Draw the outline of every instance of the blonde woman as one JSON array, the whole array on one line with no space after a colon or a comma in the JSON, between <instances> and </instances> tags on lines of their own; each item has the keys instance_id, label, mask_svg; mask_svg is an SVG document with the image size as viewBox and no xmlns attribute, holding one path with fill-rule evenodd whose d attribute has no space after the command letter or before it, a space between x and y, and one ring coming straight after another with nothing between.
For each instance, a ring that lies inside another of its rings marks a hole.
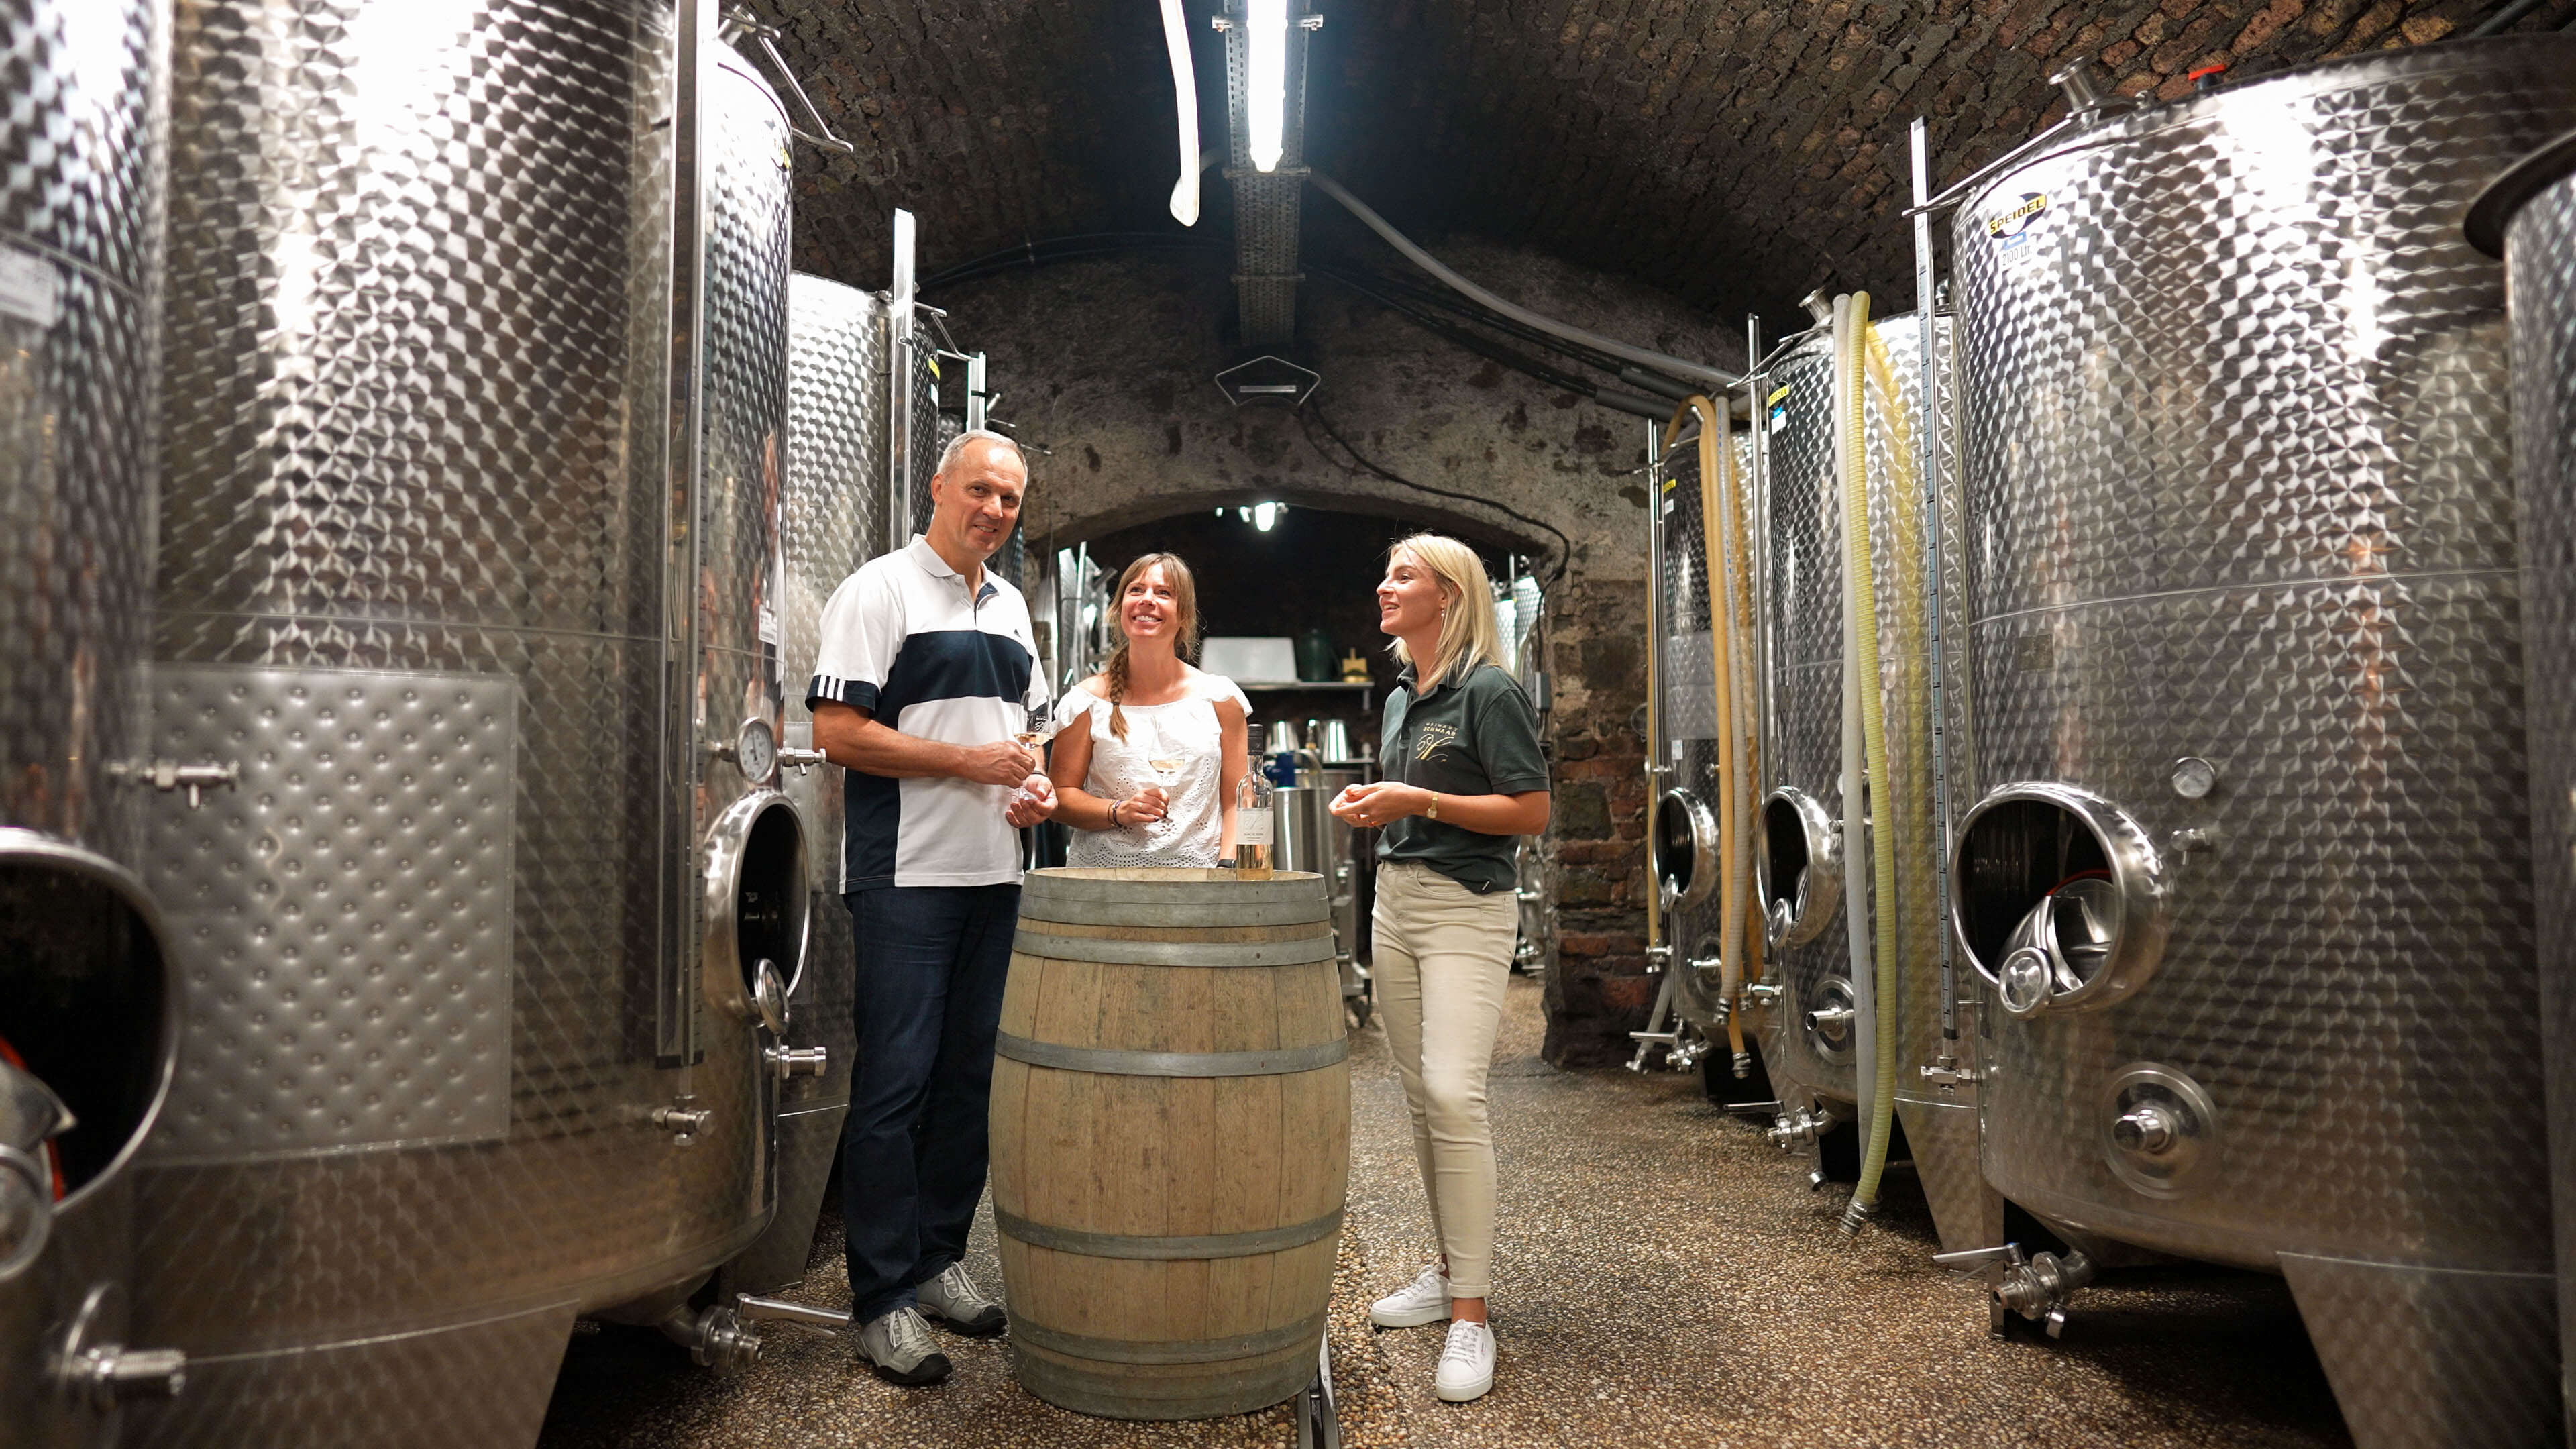
<instances>
[{"instance_id":1,"label":"blonde woman","mask_svg":"<svg viewBox=\"0 0 2576 1449\"><path fill-rule=\"evenodd\" d=\"M1123 572L1115 597L1120 641L1101 672L1067 692L1057 709L1050 767L1058 787L1055 818L1073 828L1068 865L1213 867L1232 858L1235 827L1233 801L1248 761L1248 700L1230 680L1198 670L1185 661L1198 639L1193 575L1177 556L1160 552L1139 558Z\"/></svg>"},{"instance_id":2,"label":"blonde woman","mask_svg":"<svg viewBox=\"0 0 2576 1449\"><path fill-rule=\"evenodd\" d=\"M1440 1258L1410 1285L1372 1304L1371 1318L1382 1327L1405 1327L1452 1320L1434 1381L1437 1396L1452 1403L1477 1399L1491 1387L1496 1353L1486 1314L1496 1202L1495 1158L1487 1111L1487 1078L1517 933L1514 875L1515 837L1544 830L1550 811L1549 778L1533 707L1517 681L1501 666L1492 592L1476 552L1454 539L1423 533L1395 544L1377 594L1382 627L1404 669L1384 709L1380 755L1387 779L1344 789L1329 808L1355 827L1380 827L1374 931L1377 1005L1404 1087Z\"/></svg>"}]
</instances>

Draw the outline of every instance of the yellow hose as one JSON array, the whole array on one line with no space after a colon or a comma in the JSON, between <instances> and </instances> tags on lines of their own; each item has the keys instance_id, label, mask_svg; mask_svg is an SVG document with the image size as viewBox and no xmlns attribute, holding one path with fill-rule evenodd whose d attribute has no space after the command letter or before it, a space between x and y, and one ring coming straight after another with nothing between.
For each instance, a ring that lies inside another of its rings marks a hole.
<instances>
[{"instance_id":1,"label":"yellow hose","mask_svg":"<svg viewBox=\"0 0 2576 1449\"><path fill-rule=\"evenodd\" d=\"M1742 744L1732 695L1737 649L1726 544L1731 513L1721 502L1727 477L1721 470L1722 442L1728 435L1715 404L1705 396L1693 396L1685 406L1699 415L1700 491L1704 576L1709 592L1715 707L1724 790L1720 803L1721 898L1720 994L1730 1052L1739 1057L1746 1051L1738 1006L1741 981L1740 942L1744 909L1742 871L1746 859L1742 846L1739 786L1743 777Z\"/></svg>"},{"instance_id":2,"label":"yellow hose","mask_svg":"<svg viewBox=\"0 0 2576 1449\"><path fill-rule=\"evenodd\" d=\"M1893 687L1894 736L1908 750L1911 767L1879 793L1885 803L1881 819L1893 818L1902 890L1927 892L1936 870L1936 842L1928 780L1930 745L1923 494L1918 484L1908 391L1898 378L1878 326L1865 332L1869 398L1879 422L1896 573L1891 612L1897 632L1898 676ZM1914 898L1896 922L1904 943L1899 968L1916 968L1938 956L1938 917L1925 898ZM1903 1051L1904 1014L1897 1012L1898 1050Z\"/></svg>"},{"instance_id":3,"label":"yellow hose","mask_svg":"<svg viewBox=\"0 0 2576 1449\"><path fill-rule=\"evenodd\" d=\"M1724 580L1725 665L1728 677L1720 683L1720 705L1730 752L1729 796L1739 825L1729 841L1735 853L1726 875L1724 986L1730 1006L1729 1033L1735 1076L1747 1076L1751 1067L1738 1011L1743 983L1761 978L1765 941L1762 918L1754 897L1750 841L1760 768L1756 703L1759 697L1758 660L1751 640L1754 592L1743 475L1737 468L1730 434L1714 450L1720 484L1716 491L1727 555L1725 572L1710 568L1711 582ZM1712 593L1713 615L1718 601Z\"/></svg>"},{"instance_id":4,"label":"yellow hose","mask_svg":"<svg viewBox=\"0 0 2576 1449\"><path fill-rule=\"evenodd\" d=\"M1871 549L1863 363L1869 304L1867 292L1848 297L1847 320L1838 335L1835 399L1839 413L1837 463L1844 498L1845 596L1852 655L1847 665L1859 682L1857 697L1866 772L1879 811L1893 807L1890 778ZM1897 886L1894 827L1868 830L1872 870L1869 910L1873 956L1873 1053L1872 1104L1860 1179L1842 1227L1852 1233L1876 1206L1892 1133L1896 1060ZM1845 800L1846 817L1857 817L1858 800Z\"/></svg>"}]
</instances>

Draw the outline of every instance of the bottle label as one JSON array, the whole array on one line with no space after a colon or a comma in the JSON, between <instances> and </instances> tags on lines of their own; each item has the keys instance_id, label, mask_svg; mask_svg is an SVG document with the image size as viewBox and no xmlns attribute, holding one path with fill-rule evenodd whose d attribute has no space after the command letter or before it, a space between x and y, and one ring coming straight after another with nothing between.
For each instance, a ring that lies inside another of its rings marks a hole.
<instances>
[{"instance_id":1,"label":"bottle label","mask_svg":"<svg viewBox=\"0 0 2576 1449\"><path fill-rule=\"evenodd\" d=\"M1269 846L1273 840L1273 812L1268 809L1240 809L1237 813L1236 841L1238 845L1250 845Z\"/></svg>"}]
</instances>

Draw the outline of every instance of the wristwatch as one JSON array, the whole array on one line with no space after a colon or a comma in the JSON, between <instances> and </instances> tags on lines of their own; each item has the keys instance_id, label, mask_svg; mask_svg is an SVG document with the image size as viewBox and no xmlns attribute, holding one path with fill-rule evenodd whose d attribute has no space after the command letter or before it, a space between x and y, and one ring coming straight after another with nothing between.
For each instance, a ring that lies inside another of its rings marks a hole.
<instances>
[{"instance_id":1,"label":"wristwatch","mask_svg":"<svg viewBox=\"0 0 2576 1449\"><path fill-rule=\"evenodd\" d=\"M1438 818L1439 795L1435 792L1431 792L1429 803L1425 813L1427 819L1436 822Z\"/></svg>"}]
</instances>

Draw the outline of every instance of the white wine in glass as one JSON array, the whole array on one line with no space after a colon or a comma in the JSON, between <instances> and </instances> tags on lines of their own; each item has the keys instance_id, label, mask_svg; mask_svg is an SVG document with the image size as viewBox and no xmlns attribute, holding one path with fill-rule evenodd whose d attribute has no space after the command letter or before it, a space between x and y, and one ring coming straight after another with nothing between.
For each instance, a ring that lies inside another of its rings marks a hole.
<instances>
[{"instance_id":1,"label":"white wine in glass","mask_svg":"<svg viewBox=\"0 0 2576 1449\"><path fill-rule=\"evenodd\" d=\"M1014 738L1022 746L1033 751L1046 737L1045 727L1050 711L1044 707L1034 707L1027 710L1024 727L1015 733Z\"/></svg>"}]
</instances>

